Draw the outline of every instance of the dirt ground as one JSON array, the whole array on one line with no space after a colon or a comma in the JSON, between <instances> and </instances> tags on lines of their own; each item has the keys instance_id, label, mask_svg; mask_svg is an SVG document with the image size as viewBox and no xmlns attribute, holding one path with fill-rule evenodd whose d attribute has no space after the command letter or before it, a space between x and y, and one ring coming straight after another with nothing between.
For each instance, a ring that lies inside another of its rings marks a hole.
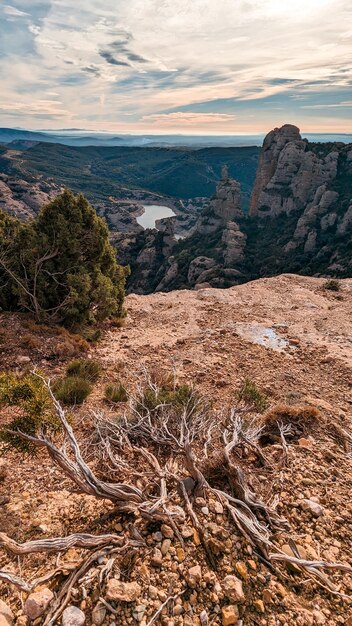
<instances>
[{"instance_id":1,"label":"dirt ground","mask_svg":"<svg viewBox=\"0 0 352 626\"><path fill-rule=\"evenodd\" d=\"M158 369L175 372L179 382L194 383L213 403L215 408L228 408L236 402L236 394L246 378L252 380L267 394L271 407L281 403L300 405L307 403L319 409L323 418L322 427L311 436L308 446L289 445L288 466L276 470L249 470L251 483L265 501L279 499L278 511L290 522L290 529L275 539L282 546L292 537L309 557L352 564L351 538L352 524L352 457L350 443L338 434L352 431L352 279L341 280L339 292L324 289L324 279L284 275L223 290L178 291L145 296L131 295L126 298L127 317L123 328L107 326L100 341L93 346L55 331L24 323L24 318L1 313L0 350L1 368L20 372L34 366L52 377L61 373L66 363L79 353L102 362L103 374L86 403L74 411L78 423L93 410L115 411L102 402L107 382L122 382L131 392L145 370ZM6 471L0 485L0 530L22 542L36 536L51 537L79 530L89 532L102 511L110 510L106 503L96 503L92 497L76 494L69 480L50 464L44 452L33 458L8 450L0 460ZM245 625L326 624L352 624L352 600L344 600L306 581L282 580L255 559L257 564L244 584L247 601L238 622ZM221 624L221 598L211 600L200 584L197 598L178 615L168 614L160 619L165 626L201 624L201 611L208 610L211 624ZM143 591L147 617L139 621L127 607L119 618L108 610L103 624L138 623L146 626L153 612L148 590L153 585L167 593L168 561L157 574L151 566ZM38 557L15 558L0 551L0 567L30 577L44 566ZM0 597L13 607L16 623L26 626L27 619L23 611L23 594L0 582ZM226 555L220 580L236 568L236 563L252 560L246 546L236 538L236 555ZM334 581L344 594L352 596L352 574L334 575ZM87 613L87 624L93 623L89 614L96 599L80 595L78 588L75 602ZM303 500L312 498L323 507L324 514L316 518L303 507ZM143 565L149 567L149 560L136 564L131 579L140 581ZM196 547L189 547L189 566L197 563ZM258 601L264 599L264 612Z\"/></svg>"}]
</instances>

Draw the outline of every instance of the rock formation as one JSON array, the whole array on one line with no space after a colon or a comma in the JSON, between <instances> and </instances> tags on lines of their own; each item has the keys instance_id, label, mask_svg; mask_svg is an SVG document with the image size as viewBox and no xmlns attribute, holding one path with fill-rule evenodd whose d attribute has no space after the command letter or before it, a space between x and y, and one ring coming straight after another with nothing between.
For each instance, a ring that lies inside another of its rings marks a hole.
<instances>
[{"instance_id":1,"label":"rock formation","mask_svg":"<svg viewBox=\"0 0 352 626\"><path fill-rule=\"evenodd\" d=\"M241 193L240 184L235 180L229 177L227 165L222 167L221 178L216 188L216 192L208 205L201 213L197 221L192 235L185 241L182 252L174 254L169 258L164 270L163 276L155 291L169 290L183 286L199 288L207 286L226 287L239 282L242 278L242 274L239 268L244 258L247 237L241 228L240 222L244 221L244 216L241 204Z\"/></svg>"},{"instance_id":2,"label":"rock formation","mask_svg":"<svg viewBox=\"0 0 352 626\"><path fill-rule=\"evenodd\" d=\"M352 270L351 234L352 228L352 210L351 206L352 192L352 155L351 146L341 143L314 144L302 139L298 127L286 125L270 132L265 138L260 156L256 179L251 198L250 216L256 220L258 229L263 235L263 228L272 232L271 241L265 236L265 246L257 244L257 255L262 254L260 261L263 267L266 254L269 258L274 255L283 257L277 260L277 270L286 271L292 267L297 271L320 272L339 272L343 275L348 275ZM270 219L270 226L266 221Z\"/></svg>"},{"instance_id":3,"label":"rock formation","mask_svg":"<svg viewBox=\"0 0 352 626\"><path fill-rule=\"evenodd\" d=\"M276 217L283 213L288 214L296 210L305 208L313 199L318 188L328 184L336 178L339 153L338 149L334 147L325 154L311 150L308 141L302 140L298 127L287 125L272 131L265 138L260 156L256 180L251 199L250 216L265 216Z\"/></svg>"}]
</instances>

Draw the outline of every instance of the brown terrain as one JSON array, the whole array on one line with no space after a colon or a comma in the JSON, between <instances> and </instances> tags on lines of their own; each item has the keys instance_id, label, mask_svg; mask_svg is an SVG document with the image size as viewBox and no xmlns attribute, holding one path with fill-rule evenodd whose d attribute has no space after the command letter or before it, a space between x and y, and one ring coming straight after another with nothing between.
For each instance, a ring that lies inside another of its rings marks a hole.
<instances>
[{"instance_id":1,"label":"brown terrain","mask_svg":"<svg viewBox=\"0 0 352 626\"><path fill-rule=\"evenodd\" d=\"M127 318L124 327L105 326L101 340L93 346L64 331L46 329L16 315L1 314L0 358L3 370L22 371L39 367L50 378L60 374L69 360L82 353L102 363L103 374L84 406L71 410L86 459L94 464L90 435L93 412L104 411L109 418L122 412L123 406L112 407L103 401L105 384L120 380L132 394L146 371L175 371L179 383L193 383L211 402L221 424L221 413L238 404L237 394L246 379L254 381L267 397L270 409L283 404L287 407L313 407L319 411L317 425L303 424L300 437L287 437L287 463L280 439L262 441L262 452L268 461L262 466L256 453L245 447L241 454L241 466L253 491L267 504L273 505L288 524L270 530L270 540L286 554L293 556L291 539L302 559L351 565L352 489L352 279L341 280L338 292L324 288L325 279L301 277L288 274L222 290L212 288L126 297ZM216 548L216 568L210 565L193 522L188 513L180 535L169 524L149 523L137 517L134 531L144 538L146 547L119 561L103 556L73 586L69 604L82 609L87 624L114 626L129 624L177 626L237 625L290 626L352 624L352 571L326 570L319 586L316 577L292 564L268 563L246 536L235 527L221 503L211 498L207 503L198 497L191 502L203 530ZM0 464L0 530L18 542L83 533L116 533L122 537L131 536L132 514L114 514L112 502L80 493L41 449L35 457L4 449ZM63 553L16 556L5 550L0 551L0 568L31 581L63 565L63 574L34 589L43 595L47 586L56 594L73 567L78 564L86 552L77 547ZM0 582L0 597L12 609L13 617L5 618L0 611L0 626L29 624L27 595L6 582ZM66 614L63 625L80 626L80 614L71 622ZM45 612L32 623L43 624ZM9 418L5 410L1 422ZM259 422L265 417L254 413Z\"/></svg>"}]
</instances>

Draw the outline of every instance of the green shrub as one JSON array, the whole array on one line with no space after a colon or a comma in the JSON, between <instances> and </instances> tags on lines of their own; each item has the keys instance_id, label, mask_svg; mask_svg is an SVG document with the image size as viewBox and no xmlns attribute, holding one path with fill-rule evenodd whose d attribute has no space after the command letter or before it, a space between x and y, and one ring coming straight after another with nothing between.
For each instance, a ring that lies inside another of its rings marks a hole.
<instances>
[{"instance_id":1,"label":"green shrub","mask_svg":"<svg viewBox=\"0 0 352 626\"><path fill-rule=\"evenodd\" d=\"M41 429L57 431L60 427L60 423L54 409L51 397L47 388L40 377L30 374L19 377L9 373L2 373L0 376L0 407L16 407L17 411L16 417L0 430L0 440L11 446L23 451L29 452L33 452L37 449L32 443L23 439L20 435L10 434L7 429L14 431L20 431L33 436Z\"/></svg>"},{"instance_id":2,"label":"green shrub","mask_svg":"<svg viewBox=\"0 0 352 626\"><path fill-rule=\"evenodd\" d=\"M80 330L80 333L83 338L90 343L94 343L99 341L102 335L102 334L101 330L93 327L85 327Z\"/></svg>"},{"instance_id":3,"label":"green shrub","mask_svg":"<svg viewBox=\"0 0 352 626\"><path fill-rule=\"evenodd\" d=\"M86 359L75 359L69 363L66 369L66 373L67 377L78 377L87 380L92 383L96 382L99 378L101 374L101 365L97 361Z\"/></svg>"},{"instance_id":4,"label":"green shrub","mask_svg":"<svg viewBox=\"0 0 352 626\"><path fill-rule=\"evenodd\" d=\"M35 219L25 222L10 218L0 210L0 278L4 288L0 294L0 306L6 310L23 310L31 312L37 320L49 320L70 327L77 325L89 325L113 316L121 317L123 313L124 287L128 271L117 263L116 251L109 241L109 233L106 224L83 195L76 195L66 190L42 208Z\"/></svg>"},{"instance_id":5,"label":"green shrub","mask_svg":"<svg viewBox=\"0 0 352 626\"><path fill-rule=\"evenodd\" d=\"M263 412L267 408L269 403L266 394L259 389L255 382L249 379L246 379L243 384L239 391L236 395L238 400L244 403L255 407L258 412Z\"/></svg>"},{"instance_id":6,"label":"green shrub","mask_svg":"<svg viewBox=\"0 0 352 626\"><path fill-rule=\"evenodd\" d=\"M53 391L57 400L67 405L71 405L82 404L91 392L92 388L90 382L86 379L76 376L68 376L56 382L53 388Z\"/></svg>"},{"instance_id":7,"label":"green shrub","mask_svg":"<svg viewBox=\"0 0 352 626\"><path fill-rule=\"evenodd\" d=\"M120 383L111 383L106 386L105 391L105 399L110 402L116 403L121 402L126 402L128 399L128 395L126 390L124 386Z\"/></svg>"},{"instance_id":8,"label":"green shrub","mask_svg":"<svg viewBox=\"0 0 352 626\"><path fill-rule=\"evenodd\" d=\"M336 279L329 279L323 284L323 288L326 290L334 291L336 292L340 291L340 282Z\"/></svg>"},{"instance_id":9,"label":"green shrub","mask_svg":"<svg viewBox=\"0 0 352 626\"><path fill-rule=\"evenodd\" d=\"M185 408L187 405L190 410L192 402L193 406L197 401L198 397L191 386L187 385L181 385L172 390L166 387L161 387L156 389L149 387L144 390L138 404L138 410L143 413L143 412L148 411L153 412L161 405L170 405L178 410Z\"/></svg>"}]
</instances>

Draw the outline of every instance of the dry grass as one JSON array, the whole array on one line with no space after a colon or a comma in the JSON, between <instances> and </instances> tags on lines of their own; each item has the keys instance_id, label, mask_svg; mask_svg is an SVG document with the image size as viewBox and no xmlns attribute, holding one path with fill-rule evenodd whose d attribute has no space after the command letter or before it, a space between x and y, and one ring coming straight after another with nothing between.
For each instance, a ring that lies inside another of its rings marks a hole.
<instances>
[{"instance_id":1,"label":"dry grass","mask_svg":"<svg viewBox=\"0 0 352 626\"><path fill-rule=\"evenodd\" d=\"M311 433L322 422L323 418L319 410L315 407L308 405L295 406L286 404L279 404L268 411L264 414L262 419L263 429L260 440L263 445L272 443L280 437L279 425L285 426L286 436L287 440L295 440L302 436Z\"/></svg>"}]
</instances>

